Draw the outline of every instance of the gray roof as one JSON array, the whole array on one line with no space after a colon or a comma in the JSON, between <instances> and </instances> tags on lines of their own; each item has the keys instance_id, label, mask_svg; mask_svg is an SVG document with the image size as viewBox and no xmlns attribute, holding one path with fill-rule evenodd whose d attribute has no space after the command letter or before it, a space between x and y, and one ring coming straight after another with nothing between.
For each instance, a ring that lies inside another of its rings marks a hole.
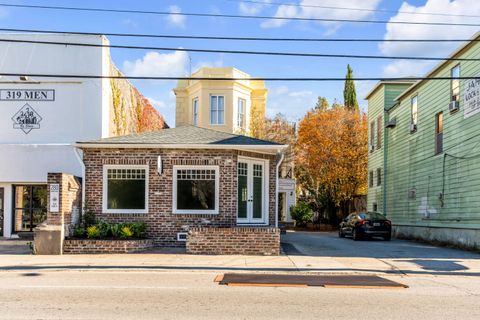
<instances>
[{"instance_id":1,"label":"gray roof","mask_svg":"<svg viewBox=\"0 0 480 320\"><path fill-rule=\"evenodd\" d=\"M273 142L249 137L241 135L237 135L209 129L201 128L193 126L184 126L180 127L164 129L157 131L106 138L76 143L83 147L88 147L88 145L165 145L193 145L232 146L259 146L272 147L277 146L282 149L283 145Z\"/></svg>"}]
</instances>

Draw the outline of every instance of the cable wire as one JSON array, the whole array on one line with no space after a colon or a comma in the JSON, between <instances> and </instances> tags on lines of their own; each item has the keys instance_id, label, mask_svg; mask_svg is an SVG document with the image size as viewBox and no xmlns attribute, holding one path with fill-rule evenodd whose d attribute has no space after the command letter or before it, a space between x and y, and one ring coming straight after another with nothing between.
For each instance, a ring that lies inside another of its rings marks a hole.
<instances>
[{"instance_id":1,"label":"cable wire","mask_svg":"<svg viewBox=\"0 0 480 320\"><path fill-rule=\"evenodd\" d=\"M300 21L332 22L351 23L391 24L414 25L448 26L475 27L480 27L480 24L470 23L459 23L437 22L413 21L367 20L344 19L322 18L290 17L264 16L250 15L219 14L203 13L195 13L191 12L187 13L160 11L132 10L122 9L91 8L81 7L53 6L29 5L0 3L0 7L6 7L30 9L55 10L68 11L97 12L120 13L148 14L159 15L175 15L180 16L203 17L225 18L273 20Z\"/></svg>"},{"instance_id":2,"label":"cable wire","mask_svg":"<svg viewBox=\"0 0 480 320\"><path fill-rule=\"evenodd\" d=\"M325 58L338 58L361 59L403 60L414 60L437 61L472 61L479 62L480 58L459 58L449 57L445 58L441 57L429 57L407 56L391 56L369 55L341 54L310 53L292 52L262 51L229 50L211 49L183 48L160 47L148 46L115 45L69 42L31 40L11 39L0 39L0 42L17 43L33 44L50 45L69 46L92 47L126 49L147 50L172 51L207 53L237 54L254 55L283 56L308 57Z\"/></svg>"}]
</instances>

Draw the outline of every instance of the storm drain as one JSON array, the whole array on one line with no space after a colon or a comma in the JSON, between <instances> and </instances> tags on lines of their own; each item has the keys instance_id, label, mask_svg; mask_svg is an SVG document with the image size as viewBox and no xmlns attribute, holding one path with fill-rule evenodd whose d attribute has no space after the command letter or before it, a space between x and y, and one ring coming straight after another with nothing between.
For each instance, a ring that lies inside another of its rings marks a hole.
<instances>
[{"instance_id":1,"label":"storm drain","mask_svg":"<svg viewBox=\"0 0 480 320\"><path fill-rule=\"evenodd\" d=\"M218 275L215 279L220 285L237 286L262 286L285 287L299 287L318 286L328 288L363 288L394 289L409 288L406 285L377 276L371 275L300 275L278 274L254 274L232 273Z\"/></svg>"}]
</instances>

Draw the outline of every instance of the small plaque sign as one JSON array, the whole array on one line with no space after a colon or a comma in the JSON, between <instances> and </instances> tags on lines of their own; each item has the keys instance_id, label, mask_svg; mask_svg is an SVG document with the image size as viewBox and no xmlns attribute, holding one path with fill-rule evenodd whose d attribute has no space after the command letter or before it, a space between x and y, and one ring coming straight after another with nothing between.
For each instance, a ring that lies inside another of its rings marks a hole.
<instances>
[{"instance_id":1,"label":"small plaque sign","mask_svg":"<svg viewBox=\"0 0 480 320\"><path fill-rule=\"evenodd\" d=\"M59 211L59 184L50 184L50 191L49 189L50 195L50 206L49 211L53 213L58 213Z\"/></svg>"},{"instance_id":2,"label":"small plaque sign","mask_svg":"<svg viewBox=\"0 0 480 320\"><path fill-rule=\"evenodd\" d=\"M51 89L0 89L0 101L55 101L55 90Z\"/></svg>"}]
</instances>

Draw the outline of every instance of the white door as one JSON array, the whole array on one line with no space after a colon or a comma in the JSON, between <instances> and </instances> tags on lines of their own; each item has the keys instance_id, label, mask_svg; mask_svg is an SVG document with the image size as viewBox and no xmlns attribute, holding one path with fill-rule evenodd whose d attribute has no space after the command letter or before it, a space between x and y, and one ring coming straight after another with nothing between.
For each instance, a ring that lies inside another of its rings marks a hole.
<instances>
[{"instance_id":1,"label":"white door","mask_svg":"<svg viewBox=\"0 0 480 320\"><path fill-rule=\"evenodd\" d=\"M238 223L264 224L268 213L266 201L267 197L266 192L266 165L264 161L260 161L247 159L239 159L237 171L238 175L237 219Z\"/></svg>"}]
</instances>

